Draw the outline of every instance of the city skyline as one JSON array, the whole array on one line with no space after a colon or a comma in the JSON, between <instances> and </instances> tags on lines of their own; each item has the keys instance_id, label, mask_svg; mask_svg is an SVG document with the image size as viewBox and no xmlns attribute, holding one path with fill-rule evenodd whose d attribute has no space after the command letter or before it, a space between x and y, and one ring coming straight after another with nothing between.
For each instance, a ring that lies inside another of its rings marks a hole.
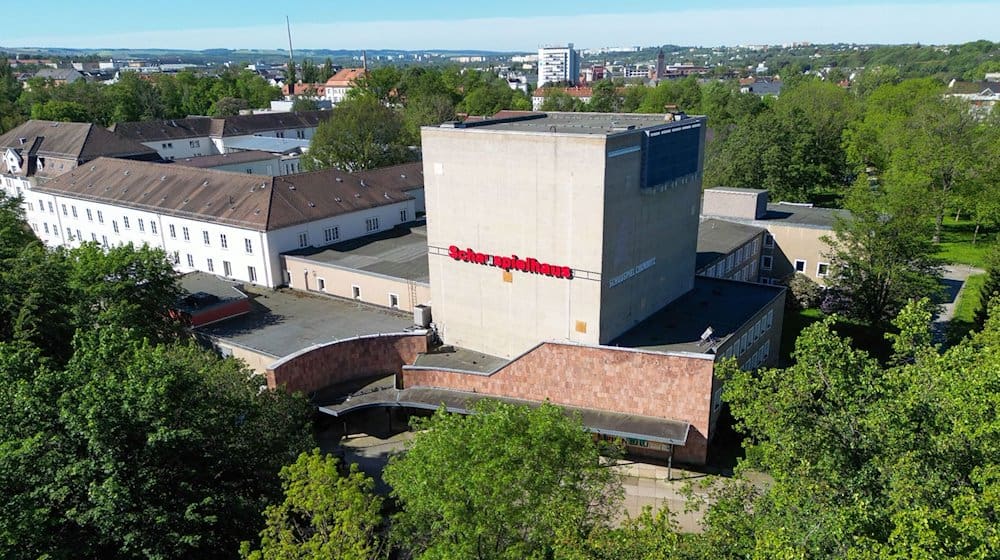
<instances>
[{"instance_id":1,"label":"city skyline","mask_svg":"<svg viewBox=\"0 0 1000 560\"><path fill-rule=\"evenodd\" d=\"M510 0L499 7L443 1L421 4L393 1L376 2L377 9L350 5L332 12L321 2L305 0L290 13L294 48L307 49L492 50L530 52L543 43L573 42L579 49L611 46L672 44L702 46L804 42L821 43L902 43L955 44L981 39L998 40L994 22L1000 19L1000 3L973 1L949 4L921 1L868 3L852 0L821 4L813 0L768 0L748 9L731 0L712 2L710 6L686 0L672 2L668 6L644 0L614 7L612 14L604 1L582 0L575 2L555 1L539 6L523 0ZM283 14L278 14L261 3L196 3L192 0L178 0L169 12L137 17L122 0L110 0L98 11L86 5L59 0L51 2L43 29L25 25L5 29L1 47L77 48L272 49L287 47Z\"/></svg>"}]
</instances>

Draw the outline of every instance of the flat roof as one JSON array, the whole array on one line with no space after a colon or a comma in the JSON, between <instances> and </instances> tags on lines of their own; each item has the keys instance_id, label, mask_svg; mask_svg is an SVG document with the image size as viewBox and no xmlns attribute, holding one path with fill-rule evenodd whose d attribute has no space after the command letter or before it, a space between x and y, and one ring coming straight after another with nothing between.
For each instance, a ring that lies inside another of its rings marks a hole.
<instances>
[{"instance_id":1,"label":"flat roof","mask_svg":"<svg viewBox=\"0 0 1000 560\"><path fill-rule=\"evenodd\" d=\"M765 228L712 218L704 218L699 225L697 242L696 271L713 263L732 252L756 236L764 232Z\"/></svg>"},{"instance_id":2,"label":"flat roof","mask_svg":"<svg viewBox=\"0 0 1000 560\"><path fill-rule=\"evenodd\" d=\"M182 275L178 278L178 283L184 293L177 305L177 310L192 314L203 313L211 309L228 304L233 301L247 299L248 295L242 291L242 284L224 279L214 275L202 272L193 272Z\"/></svg>"},{"instance_id":3,"label":"flat roof","mask_svg":"<svg viewBox=\"0 0 1000 560\"><path fill-rule=\"evenodd\" d=\"M496 131L601 135L605 136L666 125L677 125L684 126L705 120L701 117L693 117L685 116L679 120L673 120L674 116L670 114L595 113L577 112L534 112L505 117L498 118L489 118L461 123L443 123L440 128L457 128Z\"/></svg>"},{"instance_id":4,"label":"flat roof","mask_svg":"<svg viewBox=\"0 0 1000 560\"><path fill-rule=\"evenodd\" d=\"M257 150L248 150L228 153L194 157L179 159L172 162L175 165L198 168L210 168L224 165L245 163L275 159L277 156L274 154Z\"/></svg>"},{"instance_id":5,"label":"flat roof","mask_svg":"<svg viewBox=\"0 0 1000 560\"><path fill-rule=\"evenodd\" d=\"M381 379L372 385L329 405L319 407L319 411L336 417L367 408L391 406L435 410L443 406L450 412L464 414L470 413L474 404L484 399L492 399L516 405L535 407L542 405L542 401L531 401L491 395L436 388L416 387L398 390ZM589 432L616 437L642 439L655 442L674 445L686 445L690 424L684 421L635 415L589 408L574 407L555 403L568 414L578 414Z\"/></svg>"},{"instance_id":6,"label":"flat roof","mask_svg":"<svg viewBox=\"0 0 1000 560\"><path fill-rule=\"evenodd\" d=\"M414 362L414 366L457 370L481 373L490 373L499 369L510 362L510 360L459 347L449 346L442 346L428 353L420 354Z\"/></svg>"},{"instance_id":7,"label":"flat roof","mask_svg":"<svg viewBox=\"0 0 1000 560\"><path fill-rule=\"evenodd\" d=\"M851 214L845 210L815 207L809 205L783 202L767 204L767 214L756 221L763 222L780 222L795 225L811 226L831 230L838 216L847 217Z\"/></svg>"},{"instance_id":8,"label":"flat roof","mask_svg":"<svg viewBox=\"0 0 1000 560\"><path fill-rule=\"evenodd\" d=\"M320 264L324 264L422 283L429 283L429 270L426 225L422 221L401 225L389 230L339 243L318 249L311 248L290 252L285 256Z\"/></svg>"},{"instance_id":9,"label":"flat roof","mask_svg":"<svg viewBox=\"0 0 1000 560\"><path fill-rule=\"evenodd\" d=\"M783 287L704 277L695 277L693 289L614 340L608 345L658 352L680 352L709 353L711 348L722 343L781 293ZM712 327L715 345L701 342L701 336L708 327Z\"/></svg>"},{"instance_id":10,"label":"flat roof","mask_svg":"<svg viewBox=\"0 0 1000 560\"><path fill-rule=\"evenodd\" d=\"M280 138L261 136L252 136L243 138L227 139L225 142L226 149L245 150L254 150L267 152L277 154L287 154L295 152L301 152L308 149L310 141L302 139Z\"/></svg>"},{"instance_id":11,"label":"flat roof","mask_svg":"<svg viewBox=\"0 0 1000 560\"><path fill-rule=\"evenodd\" d=\"M195 332L278 358L283 357L311 346L354 337L384 333L402 332L413 326L413 318L408 314L359 303L285 289L273 291L247 286L245 291L251 298L251 312L240 317L199 328Z\"/></svg>"}]
</instances>

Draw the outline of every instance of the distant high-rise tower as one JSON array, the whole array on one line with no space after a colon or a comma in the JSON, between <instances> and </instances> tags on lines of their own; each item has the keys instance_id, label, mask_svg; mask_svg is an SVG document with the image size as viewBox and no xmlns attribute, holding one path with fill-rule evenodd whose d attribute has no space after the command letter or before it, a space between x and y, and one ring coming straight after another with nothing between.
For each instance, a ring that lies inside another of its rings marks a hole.
<instances>
[{"instance_id":1,"label":"distant high-rise tower","mask_svg":"<svg viewBox=\"0 0 1000 560\"><path fill-rule=\"evenodd\" d=\"M573 49L573 43L562 46L548 46L540 47L538 53L538 87L548 84L566 82L572 85L576 85L579 79L580 67L579 53Z\"/></svg>"}]
</instances>

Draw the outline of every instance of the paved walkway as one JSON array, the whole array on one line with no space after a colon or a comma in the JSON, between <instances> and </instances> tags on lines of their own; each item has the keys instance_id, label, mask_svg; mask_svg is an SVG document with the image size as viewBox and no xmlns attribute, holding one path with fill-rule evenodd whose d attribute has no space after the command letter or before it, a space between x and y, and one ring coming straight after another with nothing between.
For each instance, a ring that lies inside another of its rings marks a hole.
<instances>
[{"instance_id":1,"label":"paved walkway","mask_svg":"<svg viewBox=\"0 0 1000 560\"><path fill-rule=\"evenodd\" d=\"M932 327L932 334L936 343L943 343L946 338L948 324L954 316L956 305L964 290L967 278L972 275L986 273L983 269L967 265L946 265L944 269L942 281L945 291L939 315L934 320Z\"/></svg>"}]
</instances>

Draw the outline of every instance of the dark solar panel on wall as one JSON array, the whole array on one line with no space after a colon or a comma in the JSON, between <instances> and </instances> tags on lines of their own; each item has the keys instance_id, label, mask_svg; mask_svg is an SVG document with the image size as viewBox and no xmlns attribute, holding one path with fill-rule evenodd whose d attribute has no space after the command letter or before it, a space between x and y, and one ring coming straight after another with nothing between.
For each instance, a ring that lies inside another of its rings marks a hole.
<instances>
[{"instance_id":1,"label":"dark solar panel on wall","mask_svg":"<svg viewBox=\"0 0 1000 560\"><path fill-rule=\"evenodd\" d=\"M699 171L700 123L678 127L647 131L643 140L642 188L660 190L673 187L691 180Z\"/></svg>"}]
</instances>

